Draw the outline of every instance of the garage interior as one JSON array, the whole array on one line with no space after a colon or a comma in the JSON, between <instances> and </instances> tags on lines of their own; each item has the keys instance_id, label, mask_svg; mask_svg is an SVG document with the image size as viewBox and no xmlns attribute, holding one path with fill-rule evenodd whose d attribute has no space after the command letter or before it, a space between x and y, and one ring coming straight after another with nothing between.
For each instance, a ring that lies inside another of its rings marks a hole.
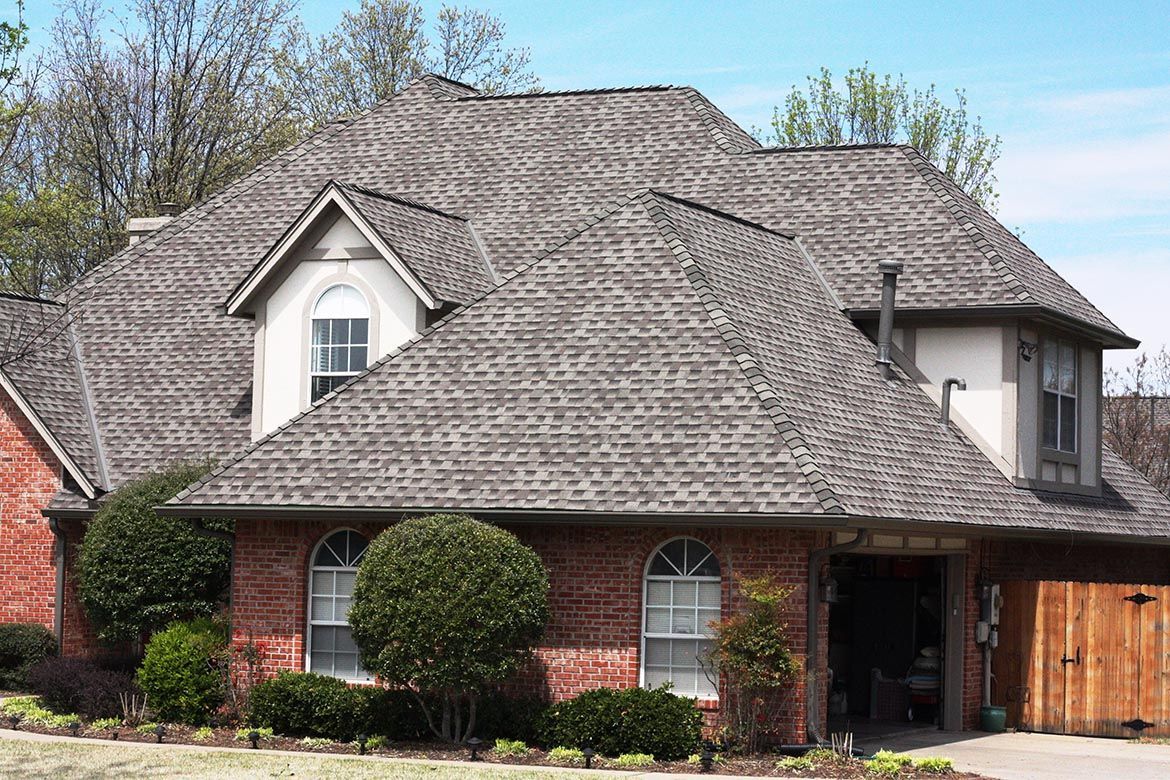
<instances>
[{"instance_id":1,"label":"garage interior","mask_svg":"<svg viewBox=\"0 0 1170 780\"><path fill-rule=\"evenodd\" d=\"M947 555L886 555L846 554L832 558L829 567L828 659L830 675L828 710L830 731L875 734L917 727L940 728L943 722L946 633Z\"/></svg>"}]
</instances>

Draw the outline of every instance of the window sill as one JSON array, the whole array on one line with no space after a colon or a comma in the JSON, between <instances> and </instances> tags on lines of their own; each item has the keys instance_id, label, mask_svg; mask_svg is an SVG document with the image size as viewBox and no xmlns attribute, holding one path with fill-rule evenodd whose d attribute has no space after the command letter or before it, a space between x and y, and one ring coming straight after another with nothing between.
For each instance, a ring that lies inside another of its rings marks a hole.
<instances>
[{"instance_id":1,"label":"window sill","mask_svg":"<svg viewBox=\"0 0 1170 780\"><path fill-rule=\"evenodd\" d=\"M1014 481L1016 487L1029 490L1044 492L1093 497L1100 497L1102 493L1101 487L1071 483L1063 483L1017 477Z\"/></svg>"}]
</instances>

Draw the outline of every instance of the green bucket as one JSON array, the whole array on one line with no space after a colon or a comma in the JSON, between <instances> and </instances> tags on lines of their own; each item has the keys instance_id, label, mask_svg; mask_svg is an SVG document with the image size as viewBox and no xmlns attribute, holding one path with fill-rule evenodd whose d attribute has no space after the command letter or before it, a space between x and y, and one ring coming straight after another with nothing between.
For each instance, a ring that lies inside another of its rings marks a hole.
<instances>
[{"instance_id":1,"label":"green bucket","mask_svg":"<svg viewBox=\"0 0 1170 780\"><path fill-rule=\"evenodd\" d=\"M983 706L980 712L980 727L982 731L994 733L1004 732L1006 725L1006 708L999 706Z\"/></svg>"}]
</instances>

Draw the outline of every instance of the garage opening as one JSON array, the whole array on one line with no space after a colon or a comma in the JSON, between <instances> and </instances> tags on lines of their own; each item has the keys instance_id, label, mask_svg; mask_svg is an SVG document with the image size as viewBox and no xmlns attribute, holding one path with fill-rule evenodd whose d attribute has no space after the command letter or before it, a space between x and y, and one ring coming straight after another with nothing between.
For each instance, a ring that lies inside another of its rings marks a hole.
<instances>
[{"instance_id":1,"label":"garage opening","mask_svg":"<svg viewBox=\"0 0 1170 780\"><path fill-rule=\"evenodd\" d=\"M828 711L830 732L849 731L859 736L878 735L915 727L938 728L943 725L947 637L947 556L911 556L848 554L831 558L828 633L828 660L830 676Z\"/></svg>"}]
</instances>

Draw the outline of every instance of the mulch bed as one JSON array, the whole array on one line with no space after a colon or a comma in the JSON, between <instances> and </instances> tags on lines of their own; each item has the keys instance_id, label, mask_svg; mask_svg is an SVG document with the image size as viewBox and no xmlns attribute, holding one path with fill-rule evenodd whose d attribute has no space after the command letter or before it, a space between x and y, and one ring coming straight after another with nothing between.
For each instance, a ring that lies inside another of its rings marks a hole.
<instances>
[{"instance_id":1,"label":"mulch bed","mask_svg":"<svg viewBox=\"0 0 1170 780\"><path fill-rule=\"evenodd\" d=\"M866 771L861 761L819 763L814 770L801 772L785 771L777 768L778 755L762 755L750 757L720 756L711 774L777 777L814 777L847 780L873 780L875 775ZM459 761L469 761L469 749L461 747L447 746L424 742L395 742L389 747L370 750L367 755L394 758ZM194 739L195 728L181 725L168 725L163 739L164 743L221 747L248 748L250 743L236 739L236 729L214 729L208 739ZM307 744L297 738L277 736L260 739L260 748L310 753L353 755L358 751L354 743ZM115 729L94 729L83 725L77 736L115 741L130 742L157 742L157 736L152 733L142 733L128 726ZM532 749L523 757L496 757L485 743L479 754L481 763L541 766L571 766L549 762L544 751ZM919 772L906 768L896 776L907 780L945 777L951 780L991 780L979 775L955 772L942 775ZM701 774L701 767L684 761L662 762L638 770L691 774ZM71 731L21 723L19 730L61 736L71 736ZM620 769L612 759L595 760L594 767L604 769Z\"/></svg>"}]
</instances>

